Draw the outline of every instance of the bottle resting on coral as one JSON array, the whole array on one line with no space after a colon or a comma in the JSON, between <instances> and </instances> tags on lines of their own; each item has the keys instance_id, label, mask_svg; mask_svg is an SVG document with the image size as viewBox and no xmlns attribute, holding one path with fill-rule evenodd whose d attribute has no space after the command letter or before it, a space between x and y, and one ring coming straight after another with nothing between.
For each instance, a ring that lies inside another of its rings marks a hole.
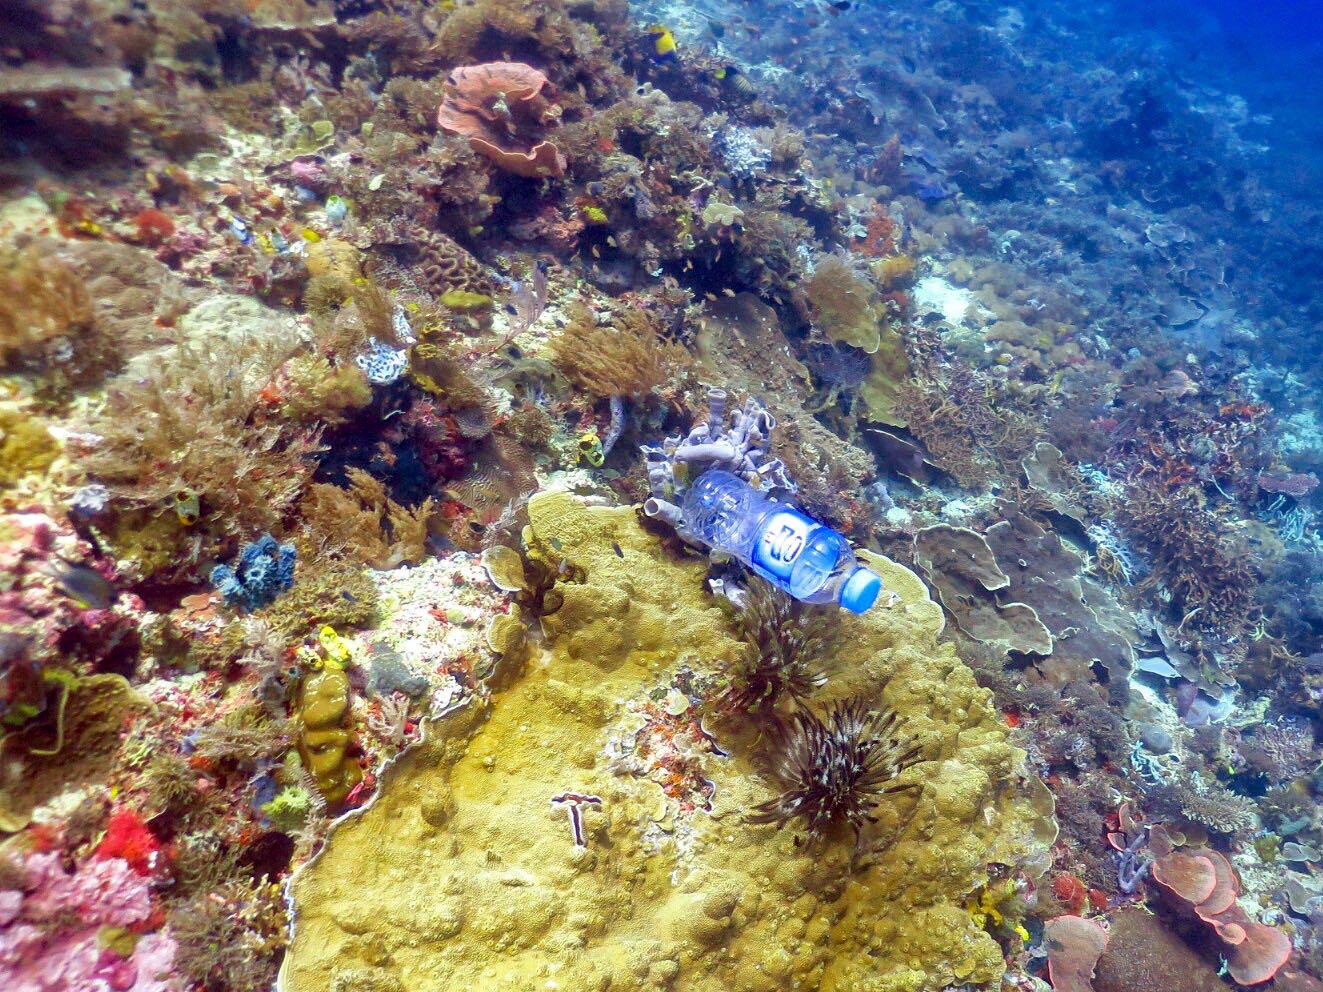
<instances>
[{"instance_id":1,"label":"bottle resting on coral","mask_svg":"<svg viewBox=\"0 0 1323 992\"><path fill-rule=\"evenodd\" d=\"M860 564L845 537L790 505L771 500L732 473L714 468L697 477L683 497L683 536L730 555L796 599L815 604L835 603L854 613L864 613L875 604L883 585L880 576Z\"/></svg>"}]
</instances>

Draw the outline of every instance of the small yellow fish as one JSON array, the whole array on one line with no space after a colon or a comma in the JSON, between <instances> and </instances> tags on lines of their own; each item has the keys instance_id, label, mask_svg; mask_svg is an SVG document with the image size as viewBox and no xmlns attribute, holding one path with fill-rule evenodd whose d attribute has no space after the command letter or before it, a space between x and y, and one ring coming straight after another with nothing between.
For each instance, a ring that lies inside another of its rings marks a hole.
<instances>
[{"instance_id":1,"label":"small yellow fish","mask_svg":"<svg viewBox=\"0 0 1323 992\"><path fill-rule=\"evenodd\" d=\"M677 46L672 31L661 24L654 24L647 29L649 34L653 37L654 61L659 62L673 62L677 57Z\"/></svg>"},{"instance_id":2,"label":"small yellow fish","mask_svg":"<svg viewBox=\"0 0 1323 992\"><path fill-rule=\"evenodd\" d=\"M593 467L599 467L604 463L605 455L601 441L595 430L590 430L582 434L578 440L579 458Z\"/></svg>"},{"instance_id":3,"label":"small yellow fish","mask_svg":"<svg viewBox=\"0 0 1323 992\"><path fill-rule=\"evenodd\" d=\"M191 526L198 521L200 513L200 502L196 493L186 489L182 489L173 494L172 499L173 508L181 524L185 526Z\"/></svg>"}]
</instances>

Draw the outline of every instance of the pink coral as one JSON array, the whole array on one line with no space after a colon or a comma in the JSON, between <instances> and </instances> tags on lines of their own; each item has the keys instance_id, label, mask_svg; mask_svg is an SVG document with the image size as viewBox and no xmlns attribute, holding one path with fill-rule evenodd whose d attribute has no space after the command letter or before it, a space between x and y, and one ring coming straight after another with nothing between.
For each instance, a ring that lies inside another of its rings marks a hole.
<instances>
[{"instance_id":1,"label":"pink coral","mask_svg":"<svg viewBox=\"0 0 1323 992\"><path fill-rule=\"evenodd\" d=\"M141 925L153 914L150 883L121 858L93 858L70 873L65 870L58 853L33 854L24 861L24 892L0 892L0 987L7 992L168 992L176 987L170 977L176 949L174 938L163 932L140 937L128 959L100 944L97 935L103 926L127 928Z\"/></svg>"},{"instance_id":2,"label":"pink coral","mask_svg":"<svg viewBox=\"0 0 1323 992\"><path fill-rule=\"evenodd\" d=\"M31 855L25 866L27 893L19 914L25 919L37 922L48 921L63 913L73 913L83 924L127 927L145 919L151 912L150 884L123 858L98 858L84 863L73 875L65 872L57 853Z\"/></svg>"},{"instance_id":3,"label":"pink coral","mask_svg":"<svg viewBox=\"0 0 1323 992\"><path fill-rule=\"evenodd\" d=\"M1293 948L1290 938L1280 930L1251 919L1236 902L1241 886L1230 864L1223 855L1208 848L1194 848L1185 853L1174 851L1159 855L1153 863L1152 878L1181 905L1212 926L1220 939L1227 945L1228 971L1232 978L1241 985L1251 985L1268 981L1287 961Z\"/></svg>"},{"instance_id":4,"label":"pink coral","mask_svg":"<svg viewBox=\"0 0 1323 992\"><path fill-rule=\"evenodd\" d=\"M1091 992L1095 966L1108 944L1108 934L1099 923L1076 916L1066 915L1049 920L1045 926L1044 933L1048 954L1049 977L1054 992Z\"/></svg>"},{"instance_id":5,"label":"pink coral","mask_svg":"<svg viewBox=\"0 0 1323 992\"><path fill-rule=\"evenodd\" d=\"M438 110L437 124L444 131L467 138L473 150L495 162L499 168L525 177L538 178L563 175L566 167L565 157L543 134L543 130L559 123L561 109L554 101L554 89L543 73L523 63L494 62L457 68L447 77L444 100Z\"/></svg>"}]
</instances>

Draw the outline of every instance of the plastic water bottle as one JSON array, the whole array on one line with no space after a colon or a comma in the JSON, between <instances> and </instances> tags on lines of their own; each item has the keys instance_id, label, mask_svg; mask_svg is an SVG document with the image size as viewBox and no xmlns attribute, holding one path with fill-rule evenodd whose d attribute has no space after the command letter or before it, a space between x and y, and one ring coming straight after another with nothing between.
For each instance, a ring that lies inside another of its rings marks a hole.
<instances>
[{"instance_id":1,"label":"plastic water bottle","mask_svg":"<svg viewBox=\"0 0 1323 992\"><path fill-rule=\"evenodd\" d=\"M730 472L714 469L701 474L685 492L682 506L685 535L738 559L760 576L801 601L819 604L835 603L855 613L864 613L875 604L883 586L880 576L860 564L845 537L790 505L771 500Z\"/></svg>"}]
</instances>

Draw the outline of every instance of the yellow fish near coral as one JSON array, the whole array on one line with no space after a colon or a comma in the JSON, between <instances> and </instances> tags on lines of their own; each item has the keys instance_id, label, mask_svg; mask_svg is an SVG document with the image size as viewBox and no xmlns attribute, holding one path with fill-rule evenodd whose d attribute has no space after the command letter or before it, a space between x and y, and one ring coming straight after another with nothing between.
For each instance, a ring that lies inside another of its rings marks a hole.
<instances>
[{"instance_id":1,"label":"yellow fish near coral","mask_svg":"<svg viewBox=\"0 0 1323 992\"><path fill-rule=\"evenodd\" d=\"M661 24L655 24L648 27L647 31L653 38L654 60L658 62L670 62L675 60L677 56L677 46L672 31Z\"/></svg>"},{"instance_id":2,"label":"yellow fish near coral","mask_svg":"<svg viewBox=\"0 0 1323 992\"><path fill-rule=\"evenodd\" d=\"M595 431L590 430L582 434L578 440L579 458L593 467L600 467L604 462L605 454L601 440Z\"/></svg>"},{"instance_id":3,"label":"yellow fish near coral","mask_svg":"<svg viewBox=\"0 0 1323 992\"><path fill-rule=\"evenodd\" d=\"M197 522L200 514L200 500L196 493L187 489L181 489L173 494L172 504L178 520L185 526L191 526Z\"/></svg>"}]
</instances>

